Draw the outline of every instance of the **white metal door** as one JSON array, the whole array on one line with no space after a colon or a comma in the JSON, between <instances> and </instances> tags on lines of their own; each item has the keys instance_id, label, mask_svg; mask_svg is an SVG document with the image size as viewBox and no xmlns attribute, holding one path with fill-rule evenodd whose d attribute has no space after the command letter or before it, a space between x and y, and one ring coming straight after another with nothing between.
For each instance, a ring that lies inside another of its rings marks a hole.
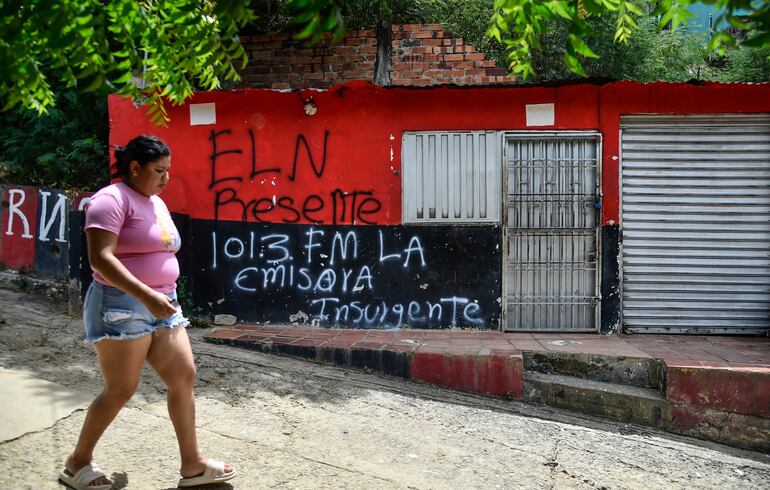
<instances>
[{"instance_id":1,"label":"white metal door","mask_svg":"<svg viewBox=\"0 0 770 490\"><path fill-rule=\"evenodd\" d=\"M507 252L504 281L506 294L506 330L596 331L598 306L598 226L596 205L598 201L599 137L593 133L524 133L507 135L506 155L507 165Z\"/></svg>"},{"instance_id":2,"label":"white metal door","mask_svg":"<svg viewBox=\"0 0 770 490\"><path fill-rule=\"evenodd\" d=\"M758 333L766 331L770 325L770 115L733 116L635 116L621 118L623 263L623 324L627 332L709 333Z\"/></svg>"}]
</instances>

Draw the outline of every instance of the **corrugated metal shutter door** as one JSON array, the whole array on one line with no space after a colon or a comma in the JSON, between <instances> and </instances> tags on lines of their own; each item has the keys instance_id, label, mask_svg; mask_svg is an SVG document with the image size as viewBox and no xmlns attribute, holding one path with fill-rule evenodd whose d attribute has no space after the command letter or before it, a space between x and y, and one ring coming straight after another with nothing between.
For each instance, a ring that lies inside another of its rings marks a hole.
<instances>
[{"instance_id":1,"label":"corrugated metal shutter door","mask_svg":"<svg viewBox=\"0 0 770 490\"><path fill-rule=\"evenodd\" d=\"M630 116L621 119L623 263L623 321L626 332L704 333L762 333L770 328L770 115L751 116Z\"/></svg>"}]
</instances>

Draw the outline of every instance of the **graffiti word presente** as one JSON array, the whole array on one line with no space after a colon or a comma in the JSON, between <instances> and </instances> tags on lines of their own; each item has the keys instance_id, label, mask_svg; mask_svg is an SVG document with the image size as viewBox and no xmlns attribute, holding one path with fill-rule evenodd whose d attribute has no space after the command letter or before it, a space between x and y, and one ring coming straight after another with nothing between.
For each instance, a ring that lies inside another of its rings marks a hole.
<instances>
[{"instance_id":1,"label":"graffiti word presente","mask_svg":"<svg viewBox=\"0 0 770 490\"><path fill-rule=\"evenodd\" d=\"M245 149L232 143L233 132L229 129L216 131L212 130L208 139L211 143L209 190L213 192L213 212L215 220L219 220L224 212L235 213L241 221L296 223L302 221L318 224L330 223L335 224L376 224L375 215L382 209L382 205L371 190L361 189L344 190L339 188L327 193L277 192L255 197L244 197L244 182L257 182L261 185L268 181L274 186L276 177L285 170L277 166L261 168L257 164L257 148L254 132L250 129L246 130L247 141ZM287 177L290 182L294 182L301 170L309 168L315 178L322 179L328 166L327 151L330 132L325 130L321 157L312 153L307 138L301 133L296 139L293 157ZM307 160L307 165L299 166L302 160ZM331 220L324 218L329 216L331 211Z\"/></svg>"}]
</instances>

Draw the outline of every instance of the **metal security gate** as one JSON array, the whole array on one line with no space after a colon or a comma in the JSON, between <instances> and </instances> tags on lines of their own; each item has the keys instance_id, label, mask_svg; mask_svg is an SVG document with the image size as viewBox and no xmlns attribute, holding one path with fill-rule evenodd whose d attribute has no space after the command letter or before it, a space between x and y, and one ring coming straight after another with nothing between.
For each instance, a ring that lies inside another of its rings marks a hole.
<instances>
[{"instance_id":1,"label":"metal security gate","mask_svg":"<svg viewBox=\"0 0 770 490\"><path fill-rule=\"evenodd\" d=\"M598 236L597 217L599 158L599 136L594 134L557 132L508 134L506 149L507 173L507 251L504 280L506 295L505 330L596 331L598 323Z\"/></svg>"},{"instance_id":2,"label":"metal security gate","mask_svg":"<svg viewBox=\"0 0 770 490\"><path fill-rule=\"evenodd\" d=\"M709 333L759 333L767 331L770 324L770 116L636 116L621 118L623 258L623 322L625 330L632 332Z\"/></svg>"}]
</instances>

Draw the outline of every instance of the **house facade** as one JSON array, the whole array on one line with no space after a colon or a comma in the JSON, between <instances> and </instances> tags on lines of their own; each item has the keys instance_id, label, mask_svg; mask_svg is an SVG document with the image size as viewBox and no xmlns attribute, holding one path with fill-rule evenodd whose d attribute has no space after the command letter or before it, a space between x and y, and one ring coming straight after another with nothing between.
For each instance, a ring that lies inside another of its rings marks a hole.
<instances>
[{"instance_id":1,"label":"house facade","mask_svg":"<svg viewBox=\"0 0 770 490\"><path fill-rule=\"evenodd\" d=\"M305 323L353 328L462 328L553 331L720 333L760 333L767 330L770 307L770 85L591 83L545 87L483 86L383 87L364 82L348 82L323 90L284 91L253 89L196 94L187 106L172 108L170 126L157 129L129 100L111 98L112 144L124 143L138 133L155 133L171 145L173 177L163 197L173 211L189 216L188 264L195 301L213 314L229 314L249 323Z\"/></svg>"},{"instance_id":2,"label":"house facade","mask_svg":"<svg viewBox=\"0 0 770 490\"><path fill-rule=\"evenodd\" d=\"M184 231L182 261L194 301L206 314L225 314L250 324L286 323L349 328L457 328L513 331L762 334L770 329L770 84L586 82L542 85L517 85L481 53L436 26L395 26L386 35L354 30L336 47L300 48L283 36L263 36L244 39L254 63L242 74L247 88L197 93L185 106L169 107L170 125L158 128L131 100L110 97L111 144L124 144L137 134L154 133L169 143L172 151L172 178L163 196Z\"/></svg>"}]
</instances>

